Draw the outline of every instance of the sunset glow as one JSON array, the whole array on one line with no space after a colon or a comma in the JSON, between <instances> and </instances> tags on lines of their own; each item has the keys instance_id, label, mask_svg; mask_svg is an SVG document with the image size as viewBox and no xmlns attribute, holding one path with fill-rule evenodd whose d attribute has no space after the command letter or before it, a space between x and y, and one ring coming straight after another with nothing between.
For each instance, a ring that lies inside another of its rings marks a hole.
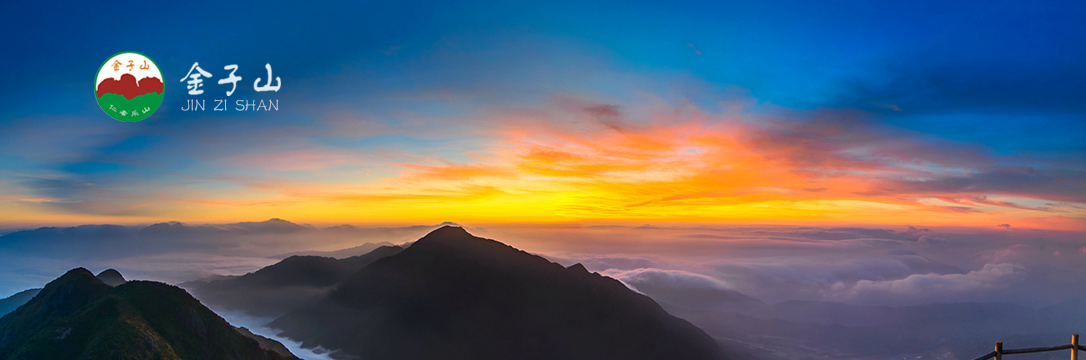
<instances>
[{"instance_id":1,"label":"sunset glow","mask_svg":"<svg viewBox=\"0 0 1086 360\"><path fill-rule=\"evenodd\" d=\"M1045 38L1050 47L1034 46L1037 36L991 43L996 36L941 32L958 20L894 14L892 8L850 9L871 14L826 13L841 20L832 27L798 9L783 28L773 23L746 24L738 14L773 14L773 7L705 11L728 19L711 19L684 11L664 16L640 7L618 21L589 10L575 15L544 12L539 16L585 25L572 35L560 23L508 17L501 7L478 11L470 31L437 21L415 28L377 32L400 23L380 16L330 42L349 47L341 52L295 38L283 29L239 34L236 50L217 54L204 45L156 39L176 46L167 51L135 37L122 44L154 57L167 78L180 78L196 61L217 77L226 75L221 64L238 64L248 83L271 63L285 85L274 93L239 92L228 99L254 100L271 93L281 102L278 112L183 112L191 99L183 82L167 81L163 107L148 121L126 125L103 120L91 99L50 107L46 99L26 98L9 103L0 127L3 168L0 172L0 228L92 223L145 224L166 221L221 223L279 218L314 224L521 223L680 223L962 226L966 227L1086 230L1086 187L1080 100L1057 86L1065 76L1052 70L1079 64L1058 37ZM45 83L68 97L87 75L49 72ZM216 14L183 38L206 38L236 21ZM48 57L98 64L109 50L72 49ZM872 44L866 33L900 41L895 46ZM926 18L932 27L917 31L907 17ZM222 98L224 87L210 83L208 99ZM1030 46L1031 52L1006 51L999 46ZM938 52L937 58L911 56L920 50ZM903 18L875 25L864 19ZM1028 28L1022 34L1046 33L1049 28ZM955 79L935 87L924 80ZM1033 66L1018 66L1027 54ZM977 49L955 45L976 42Z\"/></svg>"},{"instance_id":2,"label":"sunset glow","mask_svg":"<svg viewBox=\"0 0 1086 360\"><path fill-rule=\"evenodd\" d=\"M503 111L476 123L468 130L478 141L458 159L417 156L387 149L376 157L350 147L325 147L321 149L248 154L214 160L210 177L172 175L187 191L147 190L140 187L110 190L116 195L83 214L65 210L65 205L90 206L61 198L6 195L2 216L9 225L36 223L154 222L180 218L203 222L226 222L276 217L315 223L429 223L451 218L480 223L612 222L814 224L911 224L988 227L1004 224L1026 228L1083 229L1084 203L1079 183L1058 177L1057 169L1010 164L977 145L938 140L920 133L879 125L855 115L833 111L795 112L768 105L752 109L726 104L715 114L689 105L675 105L648 98L654 105L627 109L568 98L539 111ZM329 133L341 133L334 126L350 119L334 119ZM382 136L367 129L367 136Z\"/></svg>"}]
</instances>

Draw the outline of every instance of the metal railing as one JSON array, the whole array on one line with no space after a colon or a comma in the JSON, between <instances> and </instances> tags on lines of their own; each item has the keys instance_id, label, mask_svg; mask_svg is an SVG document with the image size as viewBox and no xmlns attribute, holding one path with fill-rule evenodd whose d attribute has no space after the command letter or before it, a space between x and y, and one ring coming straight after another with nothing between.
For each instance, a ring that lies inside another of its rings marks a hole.
<instances>
[{"instance_id":1,"label":"metal railing","mask_svg":"<svg viewBox=\"0 0 1086 360\"><path fill-rule=\"evenodd\" d=\"M1079 335L1073 333L1070 344L1050 347L1027 348L1019 349L1003 349L1003 342L995 342L995 350L975 359L976 360L985 360L989 359L1002 360L1003 355L1021 354L1045 352L1067 350L1071 350L1071 360L1078 360L1078 350L1086 351L1086 346L1079 345Z\"/></svg>"}]
</instances>

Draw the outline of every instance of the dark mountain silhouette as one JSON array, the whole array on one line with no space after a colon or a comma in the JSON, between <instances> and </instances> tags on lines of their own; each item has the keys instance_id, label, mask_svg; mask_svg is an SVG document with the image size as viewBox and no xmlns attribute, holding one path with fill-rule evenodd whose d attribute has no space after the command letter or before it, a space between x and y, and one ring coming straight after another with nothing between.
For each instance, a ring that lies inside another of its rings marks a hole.
<instances>
[{"instance_id":1,"label":"dark mountain silhouette","mask_svg":"<svg viewBox=\"0 0 1086 360\"><path fill-rule=\"evenodd\" d=\"M395 246L382 246L364 255L341 259L313 256L293 256L252 273L241 276L204 282L193 282L182 284L202 301L214 307L220 306L227 309L244 311L253 315L269 317L279 316L301 305L315 296L327 292L332 286L345 280L352 274L375 261L399 253L403 249Z\"/></svg>"},{"instance_id":2,"label":"dark mountain silhouette","mask_svg":"<svg viewBox=\"0 0 1086 360\"><path fill-rule=\"evenodd\" d=\"M260 222L242 222L224 225L219 226L229 230L250 234L285 233L290 233L309 230L313 227L300 225L289 221L278 218L274 218Z\"/></svg>"},{"instance_id":3,"label":"dark mountain silhouette","mask_svg":"<svg viewBox=\"0 0 1086 360\"><path fill-rule=\"evenodd\" d=\"M271 350L262 349L257 341L243 335L180 288L156 282L133 281L114 287L105 284L86 269L76 268L49 283L38 295L15 311L0 318L0 359L282 359L286 358Z\"/></svg>"},{"instance_id":4,"label":"dark mountain silhouette","mask_svg":"<svg viewBox=\"0 0 1086 360\"><path fill-rule=\"evenodd\" d=\"M11 296L0 300L0 317L13 311L30 300L40 292L41 288L35 288L22 291Z\"/></svg>"},{"instance_id":5,"label":"dark mountain silhouette","mask_svg":"<svg viewBox=\"0 0 1086 360\"><path fill-rule=\"evenodd\" d=\"M114 269L108 269L95 276L104 283L110 286L116 287L127 282L121 274L121 273Z\"/></svg>"},{"instance_id":6,"label":"dark mountain silhouette","mask_svg":"<svg viewBox=\"0 0 1086 360\"><path fill-rule=\"evenodd\" d=\"M134 76L126 73L121 76L119 80L111 78L107 78L98 84L96 93L96 97L100 97L107 93L112 93L121 95L130 100L137 96L149 93L157 93L161 94L163 91L163 84L160 79L152 77L145 77L137 82Z\"/></svg>"},{"instance_id":7,"label":"dark mountain silhouette","mask_svg":"<svg viewBox=\"0 0 1086 360\"><path fill-rule=\"evenodd\" d=\"M652 300L629 289L616 280L588 272L580 263L567 268L495 241L472 236L460 227L445 226L430 233L400 253L377 261L351 276L329 293L275 320L270 326L283 330L285 336L303 341L303 345L339 349L343 357L356 356L367 359L717 359L728 357L712 338L688 322L670 315Z\"/></svg>"}]
</instances>

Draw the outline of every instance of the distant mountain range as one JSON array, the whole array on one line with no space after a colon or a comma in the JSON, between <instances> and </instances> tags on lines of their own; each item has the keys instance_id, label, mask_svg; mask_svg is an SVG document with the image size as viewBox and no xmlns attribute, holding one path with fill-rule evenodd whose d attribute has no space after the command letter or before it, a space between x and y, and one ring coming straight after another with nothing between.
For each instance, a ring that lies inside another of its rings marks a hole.
<instances>
[{"instance_id":1,"label":"distant mountain range","mask_svg":"<svg viewBox=\"0 0 1086 360\"><path fill-rule=\"evenodd\" d=\"M157 282L139 281L124 282L116 286L109 285L83 268L76 268L51 282L27 303L0 319L0 359L265 359L269 360L294 359L291 355L278 353L274 350L261 348L259 340L240 332L179 288Z\"/></svg>"},{"instance_id":2,"label":"distant mountain range","mask_svg":"<svg viewBox=\"0 0 1086 360\"><path fill-rule=\"evenodd\" d=\"M381 247L389 247L396 246L395 244L388 242L379 242L377 243L366 243L362 245L334 251L302 251L272 256L271 258L284 259L293 256L312 256L327 257L341 259L363 255L367 254Z\"/></svg>"},{"instance_id":3,"label":"distant mountain range","mask_svg":"<svg viewBox=\"0 0 1086 360\"><path fill-rule=\"evenodd\" d=\"M403 249L395 246L381 246L366 254L342 259L314 256L292 256L277 263L246 275L221 279L183 283L181 286L189 290L202 301L214 306L234 310L240 310L257 316L268 317L280 316L329 289L376 260L399 253Z\"/></svg>"},{"instance_id":4,"label":"distant mountain range","mask_svg":"<svg viewBox=\"0 0 1086 360\"><path fill-rule=\"evenodd\" d=\"M283 335L302 341L305 346L319 346L340 351L334 354L344 358L389 359L710 359L733 358L704 332L684 320L671 316L651 299L628 289L618 281L589 272L579 264L567 268L495 241L472 236L460 227L446 226L432 232L397 254L380 259L356 272L325 295L321 295L269 324L284 331Z\"/></svg>"},{"instance_id":5,"label":"distant mountain range","mask_svg":"<svg viewBox=\"0 0 1086 360\"><path fill-rule=\"evenodd\" d=\"M0 300L0 317L15 310L20 306L24 304L38 294L42 290L39 288L35 288L22 291L11 296Z\"/></svg>"},{"instance_id":6,"label":"distant mountain range","mask_svg":"<svg viewBox=\"0 0 1086 360\"><path fill-rule=\"evenodd\" d=\"M327 244L356 244L364 242L379 246L399 244L416 239L440 225L363 228L350 225L342 225L320 228L299 224L276 218L264 221L206 225L193 225L176 222L166 222L143 226L99 225L85 225L69 227L46 227L16 231L0 236L0 246L12 254L33 256L45 254L52 258L106 259L130 257L135 255L186 252L217 252L224 249L235 249L239 247L267 249L268 253L255 252L260 256L266 256L280 259L295 255L315 255L341 258L359 255L369 252L366 248L373 245L364 244L354 249L346 249L330 253L298 250L300 239L305 239L309 242Z\"/></svg>"}]
</instances>

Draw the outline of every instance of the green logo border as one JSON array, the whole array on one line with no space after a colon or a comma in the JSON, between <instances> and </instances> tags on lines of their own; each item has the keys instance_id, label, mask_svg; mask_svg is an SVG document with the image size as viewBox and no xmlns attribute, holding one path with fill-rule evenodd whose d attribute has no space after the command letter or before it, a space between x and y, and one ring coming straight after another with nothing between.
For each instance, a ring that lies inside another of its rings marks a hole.
<instances>
[{"instance_id":1,"label":"green logo border","mask_svg":"<svg viewBox=\"0 0 1086 360\"><path fill-rule=\"evenodd\" d=\"M133 51L122 51L109 56L104 60L95 74L95 80L92 89L96 100L98 99L97 92L97 77L108 61L117 56L123 54L135 54L143 56L152 62L159 71L160 75L162 76L163 90L163 103L165 98L165 92L166 84L164 71L152 58L142 53ZM131 123L145 120L157 112L158 108L157 108L144 118L139 120L129 121L118 119L111 114L96 101L103 113L117 121Z\"/></svg>"}]
</instances>

